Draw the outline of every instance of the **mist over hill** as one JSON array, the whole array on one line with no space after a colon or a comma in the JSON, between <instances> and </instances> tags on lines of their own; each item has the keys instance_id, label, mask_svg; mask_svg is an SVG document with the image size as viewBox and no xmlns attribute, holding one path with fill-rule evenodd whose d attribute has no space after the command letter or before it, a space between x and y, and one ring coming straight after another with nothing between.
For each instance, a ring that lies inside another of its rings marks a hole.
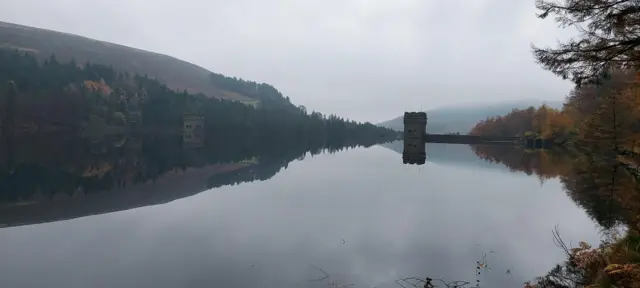
<instances>
[{"instance_id":1,"label":"mist over hill","mask_svg":"<svg viewBox=\"0 0 640 288\"><path fill-rule=\"evenodd\" d=\"M463 106L438 108L425 111L428 117L427 132L436 134L443 133L457 133L465 134L478 122L492 116L497 116L504 115L510 112L514 109L525 109L531 106L538 106L545 104L553 108L562 108L562 102L558 101L526 100L517 100L488 104L478 104ZM403 117L401 116L392 119L378 124L378 125L399 131L403 129Z\"/></svg>"}]
</instances>

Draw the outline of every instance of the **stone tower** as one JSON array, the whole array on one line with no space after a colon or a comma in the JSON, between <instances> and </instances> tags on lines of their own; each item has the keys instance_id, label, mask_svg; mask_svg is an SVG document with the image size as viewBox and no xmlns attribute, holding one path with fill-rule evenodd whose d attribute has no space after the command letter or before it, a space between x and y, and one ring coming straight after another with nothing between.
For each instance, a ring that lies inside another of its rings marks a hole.
<instances>
[{"instance_id":1,"label":"stone tower","mask_svg":"<svg viewBox=\"0 0 640 288\"><path fill-rule=\"evenodd\" d=\"M426 132L427 116L425 112L404 112L404 129L403 136L404 140L403 159L403 163L407 164L416 164L420 165L425 163L426 158L425 143L424 141Z\"/></svg>"}]
</instances>

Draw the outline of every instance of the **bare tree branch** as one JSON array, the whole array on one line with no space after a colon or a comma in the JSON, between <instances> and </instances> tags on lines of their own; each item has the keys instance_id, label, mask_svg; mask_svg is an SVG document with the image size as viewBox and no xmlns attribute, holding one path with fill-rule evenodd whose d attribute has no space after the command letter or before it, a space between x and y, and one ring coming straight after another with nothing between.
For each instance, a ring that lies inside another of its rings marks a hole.
<instances>
[{"instance_id":1,"label":"bare tree branch","mask_svg":"<svg viewBox=\"0 0 640 288\"><path fill-rule=\"evenodd\" d=\"M532 45L532 51L537 63L544 68L565 79L571 79L575 84L594 83L602 72L611 68L639 68L640 62L640 2L632 0L561 0L560 2L547 0L536 0L536 8L541 11L537 16L543 19L552 14L561 28L574 27L579 33L577 39L571 39L563 43L558 43L556 48L542 48Z\"/></svg>"}]
</instances>

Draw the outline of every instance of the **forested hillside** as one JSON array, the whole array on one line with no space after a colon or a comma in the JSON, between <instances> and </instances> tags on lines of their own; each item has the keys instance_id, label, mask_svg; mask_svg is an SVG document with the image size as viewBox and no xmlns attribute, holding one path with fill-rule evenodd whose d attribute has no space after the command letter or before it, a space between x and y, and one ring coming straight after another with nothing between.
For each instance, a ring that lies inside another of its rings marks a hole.
<instances>
[{"instance_id":1,"label":"forested hillside","mask_svg":"<svg viewBox=\"0 0 640 288\"><path fill-rule=\"evenodd\" d=\"M191 94L186 91L178 92L151 78L119 72L107 66L92 64L64 63L57 60L56 56L48 57L41 66L31 54L16 51L0 50L0 92L0 113L7 128L40 130L53 129L80 130L96 133L117 130L125 131L134 129L151 132L179 130L184 113L202 113L205 117L206 134L210 134L258 139L275 138L281 142L290 141L301 143L343 146L351 144L372 144L395 139L395 132L369 123L357 123L332 115L326 116L316 112L310 113L299 110L290 110L285 107L268 109L259 109L236 102L209 98L202 94ZM259 86L270 93L276 93L266 87Z\"/></svg>"},{"instance_id":2,"label":"forested hillside","mask_svg":"<svg viewBox=\"0 0 640 288\"><path fill-rule=\"evenodd\" d=\"M518 109L504 116L492 117L480 122L473 128L471 133L477 135L494 135L509 136L530 134L546 138L551 137L560 137L569 139L575 143L604 151L614 151L620 153L635 151L640 147L640 104L640 76L634 71L615 69L610 69L600 74L596 84L587 83L573 89L567 98L563 109L556 109L544 106L522 110Z\"/></svg>"},{"instance_id":3,"label":"forested hillside","mask_svg":"<svg viewBox=\"0 0 640 288\"><path fill-rule=\"evenodd\" d=\"M282 96L275 88L265 84L258 84L264 88L245 94L247 82L240 79L229 77L222 86L218 86L220 75L199 66L170 56L88 38L76 35L3 22L0 22L0 49L19 50L32 53L40 62L54 54L60 62L67 62L73 60L80 65L88 62L110 66L116 70L125 73L145 75L149 78L153 78L166 85L171 89L181 91L186 90L192 94L202 93L209 97L239 101L251 104L258 102L263 103L266 108L278 107L292 110L296 108L287 97Z\"/></svg>"}]
</instances>

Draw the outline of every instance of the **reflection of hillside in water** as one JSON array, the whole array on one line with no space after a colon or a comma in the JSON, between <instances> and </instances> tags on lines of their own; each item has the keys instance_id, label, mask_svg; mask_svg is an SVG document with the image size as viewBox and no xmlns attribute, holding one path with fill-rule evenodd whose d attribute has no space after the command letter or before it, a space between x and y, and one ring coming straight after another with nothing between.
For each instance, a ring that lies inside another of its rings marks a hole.
<instances>
[{"instance_id":1,"label":"reflection of hillside in water","mask_svg":"<svg viewBox=\"0 0 640 288\"><path fill-rule=\"evenodd\" d=\"M638 183L638 169L628 163L634 161L619 161L624 158L614 159L607 159L598 155L603 154L586 151L579 152L574 150L529 151L515 147L479 146L473 146L473 151L481 158L495 163L499 163L507 167L513 172L522 172L539 178L541 182L551 179L558 178L567 194L574 202L587 211L591 218L604 228L610 228L618 224L626 224L637 225L640 212L640 187Z\"/></svg>"},{"instance_id":2,"label":"reflection of hillside in water","mask_svg":"<svg viewBox=\"0 0 640 288\"><path fill-rule=\"evenodd\" d=\"M183 147L180 136L109 137L96 141L61 135L33 135L11 139L1 139L0 152L0 226L12 226L57 221L166 203L178 199L191 196L208 189L257 180L265 180L271 178L290 162L303 156L307 151L307 147L289 147L283 146L279 149L267 143L238 143L231 139L222 139L205 147ZM323 149L314 149L313 153L321 153Z\"/></svg>"},{"instance_id":3,"label":"reflection of hillside in water","mask_svg":"<svg viewBox=\"0 0 640 288\"><path fill-rule=\"evenodd\" d=\"M224 164L211 165L200 168L188 168L184 170L169 171L156 180L117 188L99 193L85 193L82 188L78 188L70 194L64 193L58 193L47 199L42 193L38 192L28 199L22 199L20 203L7 204L0 209L0 224L11 226L65 220L79 217L125 210L152 205L162 204L194 195L213 187L208 187L208 179L213 176L220 175L233 177L243 173L248 181L252 181L247 169L253 164L228 163ZM228 183L219 183L219 187Z\"/></svg>"},{"instance_id":4,"label":"reflection of hillside in water","mask_svg":"<svg viewBox=\"0 0 640 288\"><path fill-rule=\"evenodd\" d=\"M479 158L473 151L469 145L451 144L444 144L430 143L426 145L426 161L437 164L442 165L461 167L471 167L503 171L507 171L503 165L497 165ZM401 154L402 154L403 148L403 141L396 141L394 142L380 145Z\"/></svg>"}]
</instances>

